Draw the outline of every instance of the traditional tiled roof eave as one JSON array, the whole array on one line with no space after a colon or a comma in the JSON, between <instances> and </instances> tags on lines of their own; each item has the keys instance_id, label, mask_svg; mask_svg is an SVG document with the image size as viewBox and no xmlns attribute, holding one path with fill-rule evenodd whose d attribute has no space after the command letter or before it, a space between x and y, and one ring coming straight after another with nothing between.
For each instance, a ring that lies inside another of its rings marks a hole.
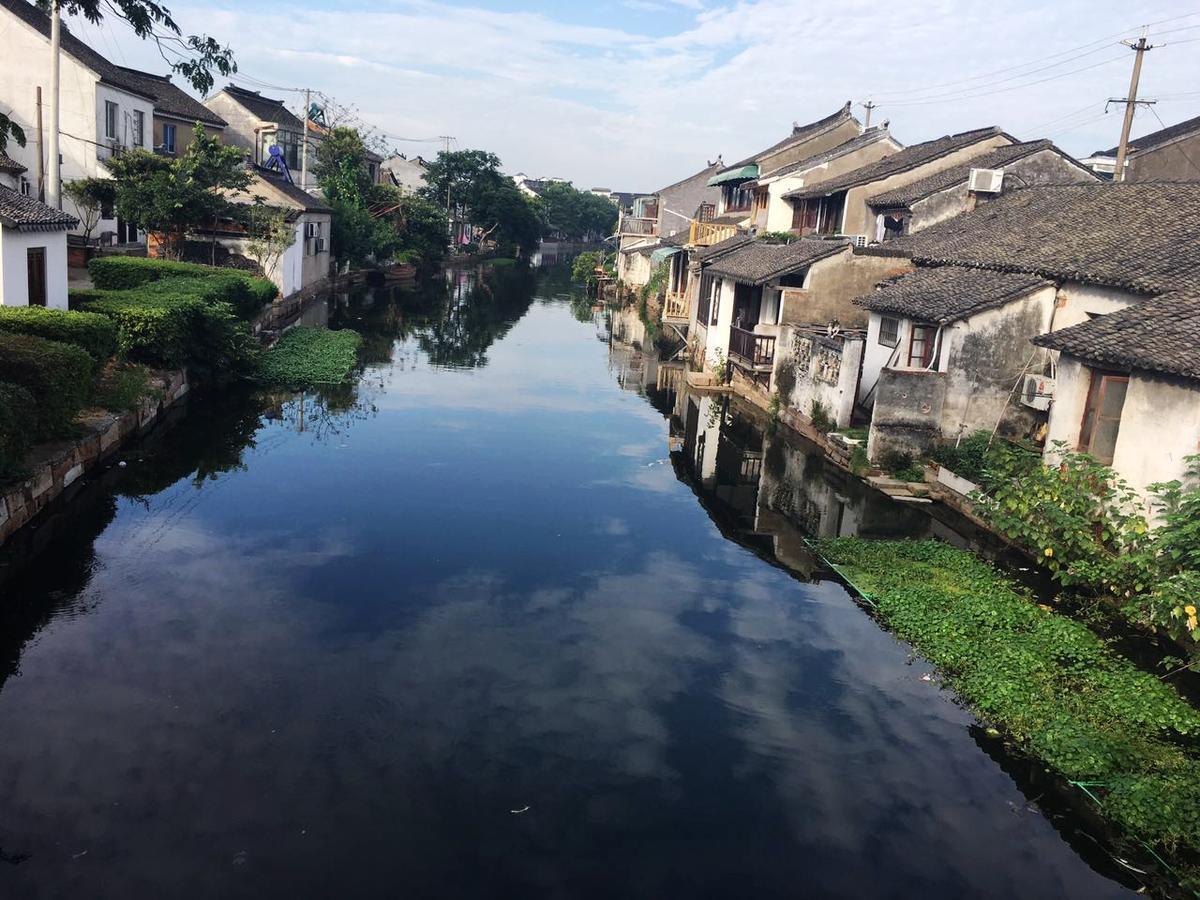
<instances>
[{"instance_id":1,"label":"traditional tiled roof eave","mask_svg":"<svg viewBox=\"0 0 1200 900\"><path fill-rule=\"evenodd\" d=\"M2 150L0 150L0 172L5 172L16 175L27 171L26 167L17 162L10 157Z\"/></svg>"},{"instance_id":2,"label":"traditional tiled roof eave","mask_svg":"<svg viewBox=\"0 0 1200 900\"><path fill-rule=\"evenodd\" d=\"M847 250L850 245L847 241L801 239L787 244L778 244L757 240L750 241L723 256L707 268L710 274L731 279L741 283L758 286L806 267L820 260Z\"/></svg>"},{"instance_id":3,"label":"traditional tiled roof eave","mask_svg":"<svg viewBox=\"0 0 1200 900\"><path fill-rule=\"evenodd\" d=\"M1009 303L1054 286L1053 282L1026 273L1009 273L955 266L919 268L881 284L874 293L855 298L854 303L873 312L903 316L919 321L945 325Z\"/></svg>"},{"instance_id":4,"label":"traditional tiled roof eave","mask_svg":"<svg viewBox=\"0 0 1200 900\"><path fill-rule=\"evenodd\" d=\"M78 225L78 219L39 201L9 188L0 186L0 226L23 232L44 232L69 230Z\"/></svg>"},{"instance_id":5,"label":"traditional tiled roof eave","mask_svg":"<svg viewBox=\"0 0 1200 900\"><path fill-rule=\"evenodd\" d=\"M851 104L848 100L840 109L829 115L806 125L794 127L792 134L777 143L742 160L726 166L718 171L718 174L742 168L752 164L756 164L762 159L795 144L807 141L834 127L853 119L851 112Z\"/></svg>"},{"instance_id":6,"label":"traditional tiled roof eave","mask_svg":"<svg viewBox=\"0 0 1200 900\"><path fill-rule=\"evenodd\" d=\"M1181 377L1200 382L1200 292L1176 292L1163 295L1055 332L1037 336L1031 340L1035 346L1058 351L1087 363L1125 370L1136 370Z\"/></svg>"}]
</instances>

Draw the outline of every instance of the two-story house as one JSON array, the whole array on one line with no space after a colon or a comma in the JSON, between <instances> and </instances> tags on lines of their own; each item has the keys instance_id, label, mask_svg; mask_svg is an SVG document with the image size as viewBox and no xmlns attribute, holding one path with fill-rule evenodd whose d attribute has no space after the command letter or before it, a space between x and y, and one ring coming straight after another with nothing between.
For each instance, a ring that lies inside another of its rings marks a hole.
<instances>
[{"instance_id":1,"label":"two-story house","mask_svg":"<svg viewBox=\"0 0 1200 900\"><path fill-rule=\"evenodd\" d=\"M1058 437L1114 465L1137 487L1183 474L1183 457L1198 447L1200 407L1179 407L1179 397L1198 397L1193 390L1177 396L1172 378L1145 377L1138 383L1136 423L1126 430L1121 417L1130 362L1112 357L1107 367L1083 352L1091 340L1110 348L1130 327L1130 350L1146 353L1173 307L1156 305L1154 317L1137 312L1153 297L1200 290L1200 231L1200 183L1090 183L1016 189L966 214L894 243L886 253L907 255L918 269L859 300L870 311L862 383L872 416L868 451L874 459L889 448L921 453L934 444L979 430L1038 439L1048 436L1048 453ZM1181 438L1162 445L1174 448L1166 462L1141 465L1130 447L1124 455L1116 452L1120 433L1143 441L1139 446L1158 446L1145 411L1156 404L1163 414L1180 412ZM1064 365L1060 354L1070 351L1076 362ZM1073 340L1058 340L1058 332L1070 332ZM1084 410L1093 410L1087 424L1081 420ZM1096 415L1108 418L1101 428Z\"/></svg>"},{"instance_id":2,"label":"two-story house","mask_svg":"<svg viewBox=\"0 0 1200 900\"><path fill-rule=\"evenodd\" d=\"M224 143L245 149L250 162L258 166L266 165L270 158L270 148L277 145L296 185L304 189L301 178L305 132L304 121L289 111L281 100L266 97L259 93L230 84L219 92L205 99L203 105L227 122L223 138ZM309 168L313 165L315 148L320 140L319 134L311 132L308 136ZM310 173L308 188L315 181Z\"/></svg>"},{"instance_id":3,"label":"two-story house","mask_svg":"<svg viewBox=\"0 0 1200 900\"><path fill-rule=\"evenodd\" d=\"M192 139L195 128L198 124L206 134L221 139L227 123L222 118L171 81L171 76L161 76L125 67L118 67L146 95L153 98L153 130L151 145L155 153L169 157L175 157L183 153Z\"/></svg>"},{"instance_id":4,"label":"two-story house","mask_svg":"<svg viewBox=\"0 0 1200 900\"><path fill-rule=\"evenodd\" d=\"M62 183L85 177L109 177L105 162L128 148L151 149L155 98L138 77L110 62L69 32L68 22L62 23L61 37L59 118L60 146L59 172ZM0 0L0 32L4 35L0 63L0 84L13 119L30 138L24 148L11 141L7 152L24 168L31 195L44 198L44 179L38 175L52 165L36 128L39 92L46 103L51 68L48 15L26 0ZM124 222L109 209L97 229L103 243L138 244L143 238L135 223ZM63 210L79 219L69 198L62 197Z\"/></svg>"}]
</instances>

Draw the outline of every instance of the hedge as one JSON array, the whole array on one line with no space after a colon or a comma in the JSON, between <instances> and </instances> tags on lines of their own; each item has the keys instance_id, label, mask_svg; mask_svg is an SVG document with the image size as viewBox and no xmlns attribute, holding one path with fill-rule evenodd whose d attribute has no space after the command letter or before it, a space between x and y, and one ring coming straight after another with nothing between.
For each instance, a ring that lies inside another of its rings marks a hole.
<instances>
[{"instance_id":1,"label":"hedge","mask_svg":"<svg viewBox=\"0 0 1200 900\"><path fill-rule=\"evenodd\" d=\"M190 338L196 318L201 314L202 302L194 299L177 300L166 297L150 297L132 292L78 291L72 293L71 300L89 312L103 316L114 322L118 329L120 352L128 358L153 365L174 368L182 366L188 358Z\"/></svg>"},{"instance_id":2,"label":"hedge","mask_svg":"<svg viewBox=\"0 0 1200 900\"><path fill-rule=\"evenodd\" d=\"M230 303L240 317L249 318L278 295L277 287L267 279L255 277L238 270L165 260L133 257L107 256L90 260L88 267L95 289L111 291L143 288L155 293L172 292Z\"/></svg>"},{"instance_id":3,"label":"hedge","mask_svg":"<svg viewBox=\"0 0 1200 900\"><path fill-rule=\"evenodd\" d=\"M21 386L32 395L37 407L29 419L32 439L59 437L66 434L79 411L87 401L91 389L94 364L92 357L78 347L28 335L0 334L0 382L8 382Z\"/></svg>"},{"instance_id":4,"label":"hedge","mask_svg":"<svg viewBox=\"0 0 1200 900\"><path fill-rule=\"evenodd\" d=\"M0 307L0 332L31 335L74 345L87 352L97 364L101 364L117 352L118 345L117 327L109 318L91 313L67 311L34 306L20 307Z\"/></svg>"},{"instance_id":5,"label":"hedge","mask_svg":"<svg viewBox=\"0 0 1200 900\"><path fill-rule=\"evenodd\" d=\"M36 417L37 411L33 396L23 387L7 382L0 382L0 481L5 481L24 474L24 462L32 442L30 424Z\"/></svg>"}]
</instances>

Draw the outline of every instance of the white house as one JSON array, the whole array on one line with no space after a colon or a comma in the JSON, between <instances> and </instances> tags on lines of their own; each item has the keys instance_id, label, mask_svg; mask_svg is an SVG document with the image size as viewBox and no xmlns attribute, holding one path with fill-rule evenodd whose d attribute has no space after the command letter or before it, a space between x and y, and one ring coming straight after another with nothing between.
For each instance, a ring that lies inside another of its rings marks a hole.
<instances>
[{"instance_id":1,"label":"white house","mask_svg":"<svg viewBox=\"0 0 1200 900\"><path fill-rule=\"evenodd\" d=\"M259 93L230 84L214 95L204 100L203 105L226 122L223 138L223 143L244 148L251 163L261 166L269 162L271 146L278 146L296 184L306 188L316 182L311 173L315 160L315 151L322 139L319 131L308 130L308 147L309 185L301 185L305 130L303 121L285 107L282 101L266 97Z\"/></svg>"},{"instance_id":2,"label":"white house","mask_svg":"<svg viewBox=\"0 0 1200 900\"><path fill-rule=\"evenodd\" d=\"M128 148L152 149L154 97L146 92L136 76L111 63L70 33L66 21L62 22L60 72L60 170L62 182L85 177L109 177L105 161ZM11 116L30 138L24 148L10 144L8 151L26 170L24 177L31 182L30 193L37 198L45 189L37 183L39 153L45 167L51 164L37 138L37 89L41 88L44 103L48 95L51 64L49 41L50 24L48 16L26 0L0 0L0 32L3 36L3 50L0 54L0 81ZM134 223L125 222L110 213L97 226L103 243L141 243L144 239ZM64 196L62 206L70 213L77 212Z\"/></svg>"},{"instance_id":3,"label":"white house","mask_svg":"<svg viewBox=\"0 0 1200 900\"><path fill-rule=\"evenodd\" d=\"M403 154L396 154L384 160L381 165L384 174L394 186L400 189L402 193L408 195L415 194L427 185L426 172L427 164L421 156L410 158Z\"/></svg>"},{"instance_id":4,"label":"white house","mask_svg":"<svg viewBox=\"0 0 1200 900\"><path fill-rule=\"evenodd\" d=\"M293 229L294 239L275 265L263 273L278 286L283 297L288 297L329 277L331 264L330 237L332 211L324 202L301 190L273 172L255 168L252 172L252 183L243 191L230 195L230 199L247 205L261 203L269 207L285 210L287 220ZM212 239L231 252L248 256L248 240L242 227L234 223L228 223L214 231L197 231L197 237Z\"/></svg>"},{"instance_id":5,"label":"white house","mask_svg":"<svg viewBox=\"0 0 1200 900\"><path fill-rule=\"evenodd\" d=\"M74 217L48 206L21 190L30 186L23 177L24 168L0 150L0 306L38 305L61 309L68 308L67 278L67 232L78 223Z\"/></svg>"},{"instance_id":6,"label":"white house","mask_svg":"<svg viewBox=\"0 0 1200 900\"><path fill-rule=\"evenodd\" d=\"M1048 421L1048 454L1054 454L1056 442L1063 442L1066 448L1086 452L1113 468L1134 488L1146 495L1149 485L1185 478L1189 468L1188 458L1200 452L1200 291L1167 294L1034 339L1035 344L1057 355L1054 401Z\"/></svg>"}]
</instances>

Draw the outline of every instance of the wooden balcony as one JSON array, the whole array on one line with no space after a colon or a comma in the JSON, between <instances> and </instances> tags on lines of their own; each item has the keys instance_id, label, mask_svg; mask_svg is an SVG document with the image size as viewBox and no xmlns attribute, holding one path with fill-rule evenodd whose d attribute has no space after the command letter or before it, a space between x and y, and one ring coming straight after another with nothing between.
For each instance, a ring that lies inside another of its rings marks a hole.
<instances>
[{"instance_id":1,"label":"wooden balcony","mask_svg":"<svg viewBox=\"0 0 1200 900\"><path fill-rule=\"evenodd\" d=\"M693 220L690 227L689 244L696 246L710 246L733 236L737 233L737 226L733 224L719 224L703 222Z\"/></svg>"},{"instance_id":2,"label":"wooden balcony","mask_svg":"<svg viewBox=\"0 0 1200 900\"><path fill-rule=\"evenodd\" d=\"M687 321L689 317L690 306L687 291L681 292L668 292L666 295L663 310L664 319L669 320Z\"/></svg>"},{"instance_id":3,"label":"wooden balcony","mask_svg":"<svg viewBox=\"0 0 1200 900\"><path fill-rule=\"evenodd\" d=\"M755 370L768 370L773 367L776 339L774 335L763 335L732 325L730 337L729 355L734 362Z\"/></svg>"},{"instance_id":4,"label":"wooden balcony","mask_svg":"<svg viewBox=\"0 0 1200 900\"><path fill-rule=\"evenodd\" d=\"M629 235L652 236L657 235L657 219L641 217L626 216L621 218L618 228L619 235Z\"/></svg>"}]
</instances>

